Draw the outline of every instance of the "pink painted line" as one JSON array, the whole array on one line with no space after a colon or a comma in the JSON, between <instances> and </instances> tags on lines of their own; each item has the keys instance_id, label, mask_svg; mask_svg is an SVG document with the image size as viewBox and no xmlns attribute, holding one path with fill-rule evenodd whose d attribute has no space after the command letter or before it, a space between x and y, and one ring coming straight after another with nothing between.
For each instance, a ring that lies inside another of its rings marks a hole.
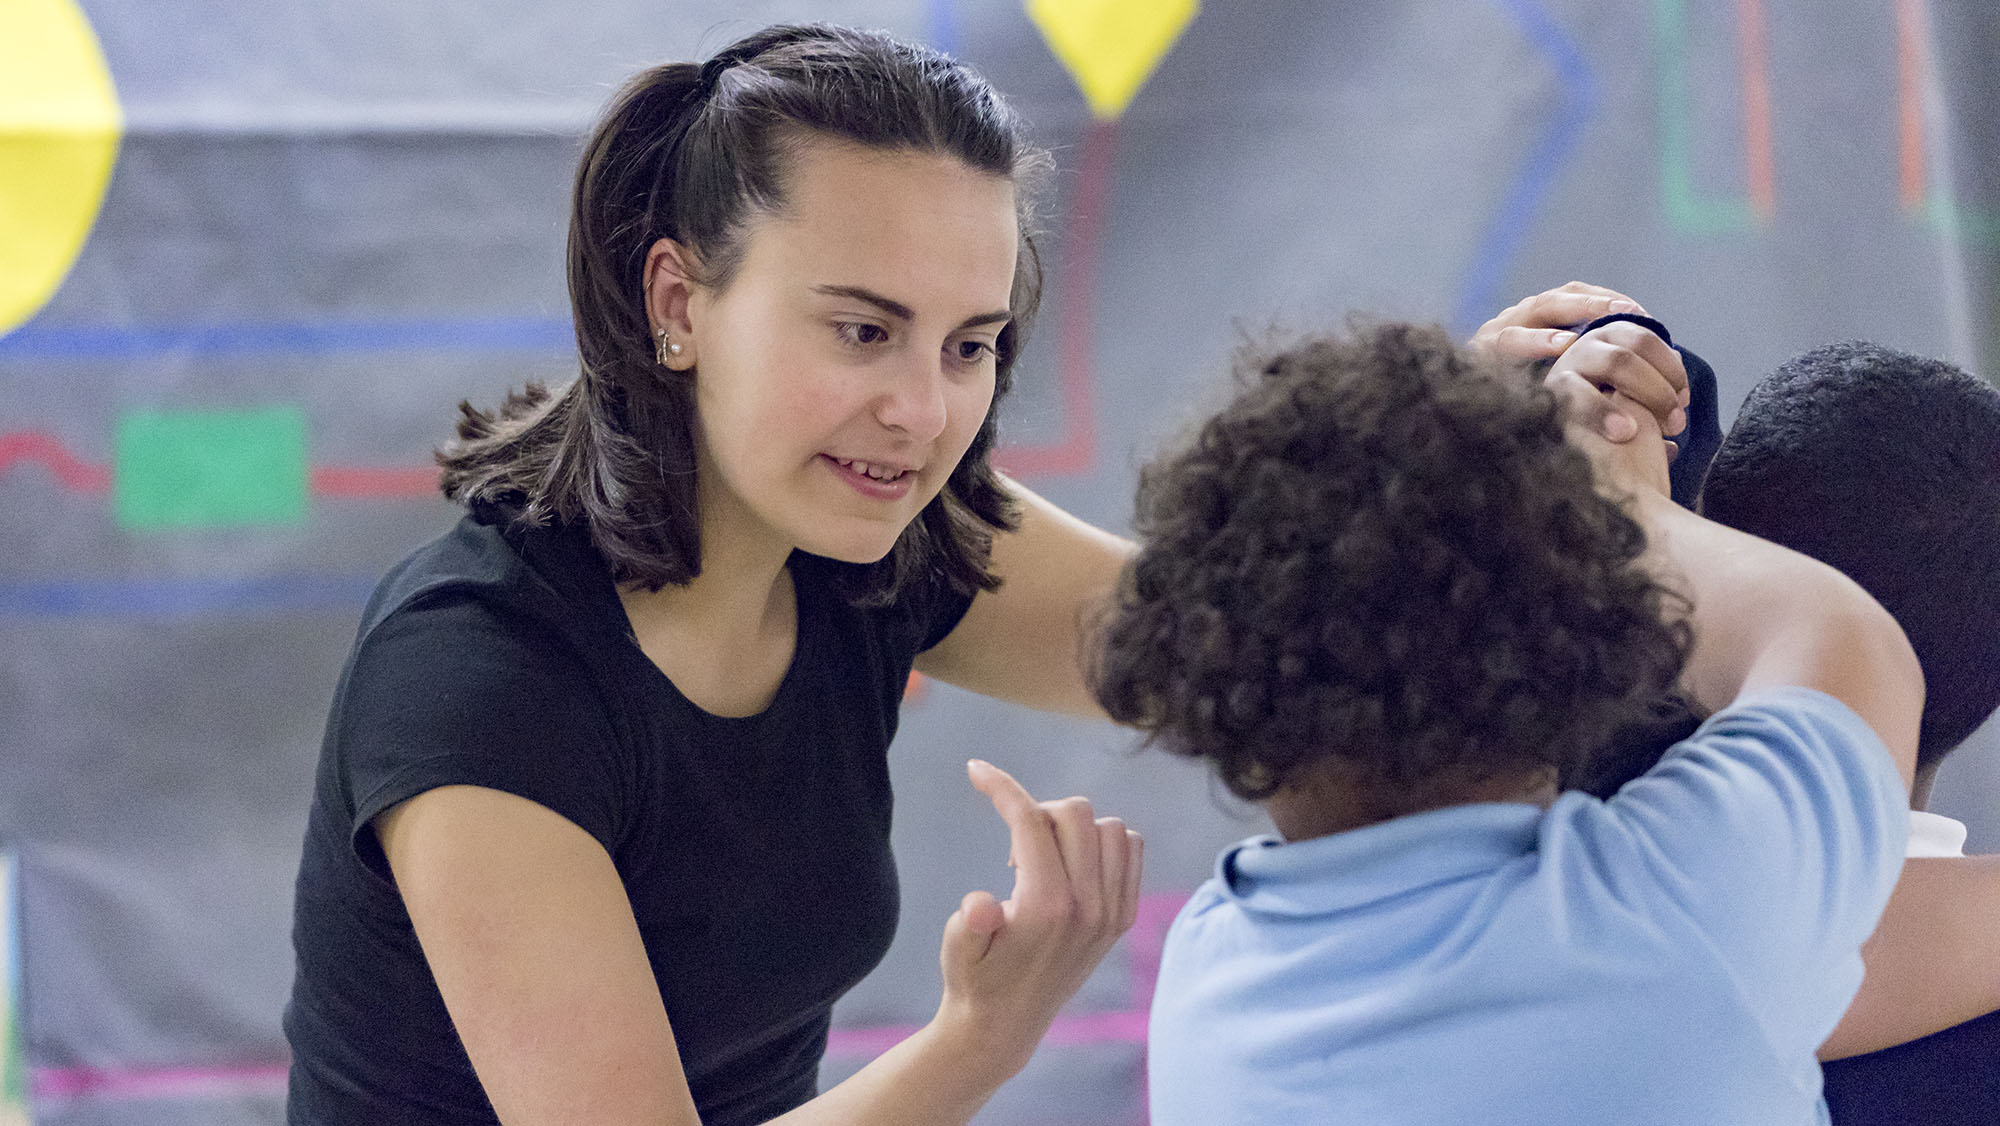
<instances>
[{"instance_id":1,"label":"pink painted line","mask_svg":"<svg viewBox=\"0 0 2000 1126\"><path fill-rule=\"evenodd\" d=\"M826 1054L828 1058L865 1056L871 1059L885 1052L919 1030L918 1025L897 1025L893 1026L871 1026L836 1028L830 1032Z\"/></svg>"},{"instance_id":2,"label":"pink painted line","mask_svg":"<svg viewBox=\"0 0 2000 1126\"><path fill-rule=\"evenodd\" d=\"M1042 1041L1044 1045L1068 1047L1110 1043L1144 1043L1149 1013L1145 1009L1065 1015L1056 1019ZM837 1028L830 1033L826 1054L828 1058L877 1057L919 1030L915 1025Z\"/></svg>"},{"instance_id":3,"label":"pink painted line","mask_svg":"<svg viewBox=\"0 0 2000 1126\"><path fill-rule=\"evenodd\" d=\"M1184 892L1141 896L1134 925L1126 937L1130 969L1130 1003L1133 1010L1148 1010L1157 983L1165 938L1172 922L1190 897Z\"/></svg>"},{"instance_id":4,"label":"pink painted line","mask_svg":"<svg viewBox=\"0 0 2000 1126\"><path fill-rule=\"evenodd\" d=\"M189 1098L254 1091L261 1093L283 1090L287 1082L288 1065L281 1063L257 1063L206 1067L98 1067L36 1068L32 1074L31 1091L35 1099L63 1100L95 1097L132 1100Z\"/></svg>"},{"instance_id":5,"label":"pink painted line","mask_svg":"<svg viewBox=\"0 0 2000 1126\"><path fill-rule=\"evenodd\" d=\"M1112 1043L1145 1043L1149 1012L1141 1010L1075 1014L1056 1018L1042 1044L1068 1047Z\"/></svg>"},{"instance_id":6,"label":"pink painted line","mask_svg":"<svg viewBox=\"0 0 2000 1126\"><path fill-rule=\"evenodd\" d=\"M1144 1043L1151 1001L1159 970L1161 950L1168 928L1189 897L1182 892L1141 897L1133 929L1126 935L1130 973L1127 1010L1059 1015L1044 1038L1044 1045L1073 1046L1109 1043ZM877 1057L919 1030L917 1025L838 1027L829 1034L827 1057Z\"/></svg>"},{"instance_id":7,"label":"pink painted line","mask_svg":"<svg viewBox=\"0 0 2000 1126\"><path fill-rule=\"evenodd\" d=\"M279 1061L229 1065L158 1067L139 1066L38 1068L32 1072L31 1089L34 1099L51 1101L90 1098L128 1100L200 1098L249 1092L264 1094L282 1092L287 1082L288 1065ZM1044 1038L1044 1045L1069 1047L1116 1043L1144 1044L1151 1000L1159 969L1161 949L1168 927L1188 898L1184 893L1142 896L1134 926L1124 940L1128 947L1130 1009L1104 1012L1059 1015ZM919 1030L916 1024L836 1028L830 1032L826 1054L830 1058L876 1057Z\"/></svg>"}]
</instances>

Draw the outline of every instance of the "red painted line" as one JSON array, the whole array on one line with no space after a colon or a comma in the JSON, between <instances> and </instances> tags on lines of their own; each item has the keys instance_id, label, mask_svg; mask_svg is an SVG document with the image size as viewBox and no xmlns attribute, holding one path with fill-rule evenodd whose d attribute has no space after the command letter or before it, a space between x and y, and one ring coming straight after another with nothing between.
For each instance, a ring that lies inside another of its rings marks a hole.
<instances>
[{"instance_id":1,"label":"red painted line","mask_svg":"<svg viewBox=\"0 0 2000 1126\"><path fill-rule=\"evenodd\" d=\"M1925 45L1925 0L1896 0L1895 15L1897 28L1900 182L1901 203L1908 212L1921 209L1927 194L1925 140L1925 114L1923 105L1922 82L1928 60Z\"/></svg>"},{"instance_id":2,"label":"red painted line","mask_svg":"<svg viewBox=\"0 0 2000 1126\"><path fill-rule=\"evenodd\" d=\"M107 466L87 463L79 459L55 436L45 431L26 430L0 433L0 476L4 476L17 462L38 462L44 465L62 486L74 491L90 493L107 492L111 486L111 472Z\"/></svg>"},{"instance_id":3,"label":"red painted line","mask_svg":"<svg viewBox=\"0 0 2000 1126\"><path fill-rule=\"evenodd\" d=\"M1097 439L1092 378L1092 324L1101 243L1113 163L1115 123L1099 121L1086 130L1064 252L1057 363L1062 435L1052 443L1003 446L994 461L1015 477L1028 478L1077 474L1089 470L1096 463ZM322 466L309 470L309 489L314 496L345 498L408 499L436 495L439 470L433 466L388 467ZM39 429L0 433L0 476L19 460L45 463L63 487L80 492L100 493L111 490L112 469L80 461L53 435Z\"/></svg>"},{"instance_id":4,"label":"red painted line","mask_svg":"<svg viewBox=\"0 0 2000 1126\"><path fill-rule=\"evenodd\" d=\"M1094 121L1085 134L1068 235L1065 241L1057 367L1063 420L1061 437L1053 443L1002 447L994 459L1009 474L1023 478L1069 475L1087 471L1095 464L1097 443L1092 385L1092 324L1102 231L1109 193L1116 130L1114 122Z\"/></svg>"},{"instance_id":5,"label":"red painted line","mask_svg":"<svg viewBox=\"0 0 2000 1126\"><path fill-rule=\"evenodd\" d=\"M352 498L418 498L439 495L440 470L436 467L378 467L322 466L309 470L309 491L316 496Z\"/></svg>"},{"instance_id":6,"label":"red painted line","mask_svg":"<svg viewBox=\"0 0 2000 1126\"><path fill-rule=\"evenodd\" d=\"M309 470L309 490L315 495L328 497L401 499L427 497L438 493L440 471L435 467L387 467L323 466ZM81 493L104 493L112 489L113 473L109 466L84 462L53 434L39 430L22 430L0 433L0 477L6 474L15 464L32 462L44 465L64 488Z\"/></svg>"},{"instance_id":7,"label":"red painted line","mask_svg":"<svg viewBox=\"0 0 2000 1126\"><path fill-rule=\"evenodd\" d=\"M1754 210L1767 224L1775 215L1775 184L1768 49L1761 0L1738 0L1738 22L1748 195Z\"/></svg>"}]
</instances>

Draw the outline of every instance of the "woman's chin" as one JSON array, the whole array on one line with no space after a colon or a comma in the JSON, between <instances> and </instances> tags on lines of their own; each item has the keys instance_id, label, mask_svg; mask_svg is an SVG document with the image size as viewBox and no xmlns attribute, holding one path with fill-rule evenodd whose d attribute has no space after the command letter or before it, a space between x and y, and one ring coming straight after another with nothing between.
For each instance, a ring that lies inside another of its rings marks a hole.
<instances>
[{"instance_id":1,"label":"woman's chin","mask_svg":"<svg viewBox=\"0 0 2000 1126\"><path fill-rule=\"evenodd\" d=\"M897 536L824 536L804 537L797 545L801 550L840 562L864 565L876 563L887 557L897 542Z\"/></svg>"}]
</instances>

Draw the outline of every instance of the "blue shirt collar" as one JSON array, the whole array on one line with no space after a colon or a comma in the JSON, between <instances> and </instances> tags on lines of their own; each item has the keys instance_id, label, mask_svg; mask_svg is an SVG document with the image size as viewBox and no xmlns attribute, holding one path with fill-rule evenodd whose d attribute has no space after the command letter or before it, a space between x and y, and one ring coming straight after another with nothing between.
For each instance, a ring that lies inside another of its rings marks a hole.
<instances>
[{"instance_id":1,"label":"blue shirt collar","mask_svg":"<svg viewBox=\"0 0 2000 1126\"><path fill-rule=\"evenodd\" d=\"M1534 852L1545 809L1528 803L1477 803L1421 812L1331 835L1290 844L1270 835L1249 839L1227 849L1218 857L1215 877L1223 895L1249 911L1288 916L1311 916L1365 905L1425 887L1486 874Z\"/></svg>"}]
</instances>

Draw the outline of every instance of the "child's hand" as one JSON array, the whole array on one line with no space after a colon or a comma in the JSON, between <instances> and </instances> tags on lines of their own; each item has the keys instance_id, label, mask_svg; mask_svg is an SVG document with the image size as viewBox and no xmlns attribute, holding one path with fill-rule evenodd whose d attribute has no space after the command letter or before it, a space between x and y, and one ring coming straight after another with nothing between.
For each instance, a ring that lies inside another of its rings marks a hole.
<instances>
[{"instance_id":1,"label":"child's hand","mask_svg":"<svg viewBox=\"0 0 2000 1126\"><path fill-rule=\"evenodd\" d=\"M1009 774L977 759L967 766L972 784L988 797L1010 829L1011 862L1016 870L1014 890L1004 904L985 891L971 892L947 923L941 956L945 992L938 1019L991 1052L1001 1053L1012 1071L1024 1065L1059 1010L1136 917L1143 840L1115 817L1097 818L1089 802L1081 797L1038 803Z\"/></svg>"},{"instance_id":2,"label":"child's hand","mask_svg":"<svg viewBox=\"0 0 2000 1126\"><path fill-rule=\"evenodd\" d=\"M1550 373L1546 384L1564 402L1565 430L1569 442L1588 456L1601 491L1623 502L1647 494L1671 498L1671 482L1668 465L1676 444L1662 437L1657 420L1639 404L1617 391L1605 392L1572 369L1560 367Z\"/></svg>"},{"instance_id":3,"label":"child's hand","mask_svg":"<svg viewBox=\"0 0 2000 1126\"><path fill-rule=\"evenodd\" d=\"M1577 337L1571 329L1610 314L1623 313L1645 314L1645 310L1635 301L1614 290L1575 281L1522 300L1489 320L1474 335L1470 343L1513 359L1528 361L1558 357Z\"/></svg>"},{"instance_id":4,"label":"child's hand","mask_svg":"<svg viewBox=\"0 0 2000 1126\"><path fill-rule=\"evenodd\" d=\"M1679 354L1644 327L1627 323L1606 325L1580 338L1570 329L1610 313L1645 313L1637 303L1614 291L1576 281L1519 302L1483 325L1471 343L1512 359L1528 361L1559 357L1548 378L1567 368L1593 385L1621 393L1652 413L1662 434L1677 434L1686 428L1687 376ZM1617 412L1592 410L1586 416L1604 438L1614 443L1628 442L1637 434Z\"/></svg>"}]
</instances>

